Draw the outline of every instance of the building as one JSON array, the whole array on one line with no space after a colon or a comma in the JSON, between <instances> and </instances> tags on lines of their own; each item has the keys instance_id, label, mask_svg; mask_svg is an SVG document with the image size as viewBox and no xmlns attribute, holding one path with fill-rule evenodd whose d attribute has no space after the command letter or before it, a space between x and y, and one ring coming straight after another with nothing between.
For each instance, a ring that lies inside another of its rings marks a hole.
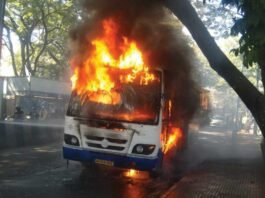
<instances>
[{"instance_id":1,"label":"building","mask_svg":"<svg viewBox=\"0 0 265 198\"><path fill-rule=\"evenodd\" d=\"M71 84L67 82L63 82L59 81L44 79L33 77L0 77L0 119L2 120L12 118L16 110L16 108L20 108L25 116L29 119L36 119L43 120L64 117L65 111L71 90Z\"/></svg>"}]
</instances>

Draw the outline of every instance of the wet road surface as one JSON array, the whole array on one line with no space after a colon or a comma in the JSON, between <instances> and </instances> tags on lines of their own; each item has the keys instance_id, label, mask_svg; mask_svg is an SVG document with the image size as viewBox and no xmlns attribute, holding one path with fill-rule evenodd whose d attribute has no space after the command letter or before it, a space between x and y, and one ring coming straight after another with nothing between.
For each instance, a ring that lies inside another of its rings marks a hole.
<instances>
[{"instance_id":1,"label":"wet road surface","mask_svg":"<svg viewBox=\"0 0 265 198\"><path fill-rule=\"evenodd\" d=\"M97 170L84 168L81 164L71 161L67 169L66 161L62 159L61 143L40 146L3 150L0 151L0 198L47 198L76 197L81 198L94 197L98 198L102 197L106 198L119 197L133 198L144 197L211 197L215 195L222 196L253 195L257 197L263 193L262 188L265 184L264 166L262 160L259 145L261 138L251 135L241 134L235 137L230 132L217 132L201 131L197 134L194 134L190 139L190 144L187 150L172 162L173 166L180 168L176 171L167 171L168 174L156 179L151 179L147 177L140 179L132 179L124 177L121 172L103 169ZM171 167L164 166L165 171Z\"/></svg>"},{"instance_id":2,"label":"wet road surface","mask_svg":"<svg viewBox=\"0 0 265 198\"><path fill-rule=\"evenodd\" d=\"M174 183L181 178L178 176L164 178L150 179L147 175L143 178L135 179L128 178L124 176L122 171L98 170L84 168L80 163L74 162L70 162L68 168L65 160L63 160L61 150L61 144L52 144L52 145L5 150L0 152L0 198L13 198L17 197L24 198L31 198L74 197L124 197L128 198L133 197L161 197Z\"/></svg>"}]
</instances>

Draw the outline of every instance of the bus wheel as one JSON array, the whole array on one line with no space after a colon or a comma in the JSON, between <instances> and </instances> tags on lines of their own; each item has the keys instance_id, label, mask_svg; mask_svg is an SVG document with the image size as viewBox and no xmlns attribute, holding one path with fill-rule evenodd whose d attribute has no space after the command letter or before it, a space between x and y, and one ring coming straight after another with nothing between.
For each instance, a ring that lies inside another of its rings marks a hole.
<instances>
[{"instance_id":1,"label":"bus wheel","mask_svg":"<svg viewBox=\"0 0 265 198\"><path fill-rule=\"evenodd\" d=\"M161 175L161 171L155 170L151 170L153 171L149 171L149 174L150 178L155 179L156 179Z\"/></svg>"},{"instance_id":2,"label":"bus wheel","mask_svg":"<svg viewBox=\"0 0 265 198\"><path fill-rule=\"evenodd\" d=\"M161 176L163 168L163 155L162 155L157 165L153 170L149 171L149 175L152 179L156 179Z\"/></svg>"}]
</instances>

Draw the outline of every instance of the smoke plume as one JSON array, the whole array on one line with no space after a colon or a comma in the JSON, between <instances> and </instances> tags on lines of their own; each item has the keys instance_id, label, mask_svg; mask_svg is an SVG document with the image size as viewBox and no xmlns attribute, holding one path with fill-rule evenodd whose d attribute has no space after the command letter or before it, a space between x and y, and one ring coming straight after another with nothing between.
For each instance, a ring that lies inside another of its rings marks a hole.
<instances>
[{"instance_id":1,"label":"smoke plume","mask_svg":"<svg viewBox=\"0 0 265 198\"><path fill-rule=\"evenodd\" d=\"M180 24L163 6L159 0L86 0L81 3L83 10L81 14L81 19L71 32L70 37L71 56L76 65L80 65L84 61L87 54L93 47L89 42L95 38L102 32L101 21L107 18L114 18L119 24L119 28L117 36L121 38L125 36L134 40L139 44L139 48L145 53L144 59L148 65L158 68L162 68L165 72L165 97L172 98L172 114L174 118L173 122L181 126L192 118L199 105L199 92L197 87L192 78L193 66L193 52L188 44L189 42L182 33L182 29Z\"/></svg>"}]
</instances>

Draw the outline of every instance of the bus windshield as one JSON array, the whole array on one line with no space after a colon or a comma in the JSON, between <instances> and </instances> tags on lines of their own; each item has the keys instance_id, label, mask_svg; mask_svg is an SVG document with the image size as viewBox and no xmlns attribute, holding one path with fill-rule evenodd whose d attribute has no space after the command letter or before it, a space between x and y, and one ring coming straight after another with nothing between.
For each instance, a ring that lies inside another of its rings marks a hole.
<instances>
[{"instance_id":1,"label":"bus windshield","mask_svg":"<svg viewBox=\"0 0 265 198\"><path fill-rule=\"evenodd\" d=\"M120 95L121 101L117 104L109 104L97 103L96 101L92 101L88 99L83 102L82 101L75 91L73 91L68 108L67 113L68 116L90 119L105 120L123 122L127 122L144 124L157 125L159 118L159 113L161 102L161 73L157 71L153 73L155 74L157 80L149 84L145 85L136 84L132 83L120 84L119 89L114 90Z\"/></svg>"}]
</instances>

